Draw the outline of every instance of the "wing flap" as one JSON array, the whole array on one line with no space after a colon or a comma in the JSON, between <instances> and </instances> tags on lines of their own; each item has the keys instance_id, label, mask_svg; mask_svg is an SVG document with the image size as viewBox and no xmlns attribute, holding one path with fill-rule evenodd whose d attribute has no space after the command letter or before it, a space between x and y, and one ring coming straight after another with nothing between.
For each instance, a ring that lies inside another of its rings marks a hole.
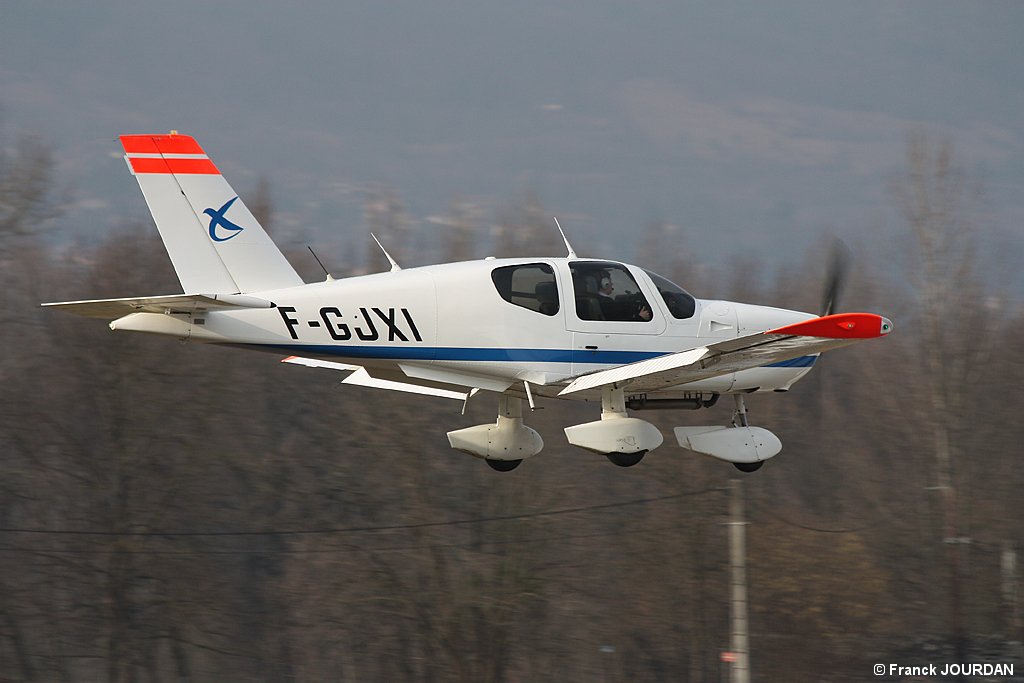
<instances>
[{"instance_id":1,"label":"wing flap","mask_svg":"<svg viewBox=\"0 0 1024 683\"><path fill-rule=\"evenodd\" d=\"M509 380L481 375L476 373L469 373L456 371L445 368L429 367L406 363L399 363L399 367L405 375L411 378L426 381L492 391L500 393L511 387L514 382Z\"/></svg>"},{"instance_id":2,"label":"wing flap","mask_svg":"<svg viewBox=\"0 0 1024 683\"><path fill-rule=\"evenodd\" d=\"M432 396L464 401L467 397L468 393L434 387L374 377L362 366L316 359L293 356L281 360L283 362L311 367L324 368L351 372L341 383L415 394Z\"/></svg>"},{"instance_id":3,"label":"wing flap","mask_svg":"<svg viewBox=\"0 0 1024 683\"><path fill-rule=\"evenodd\" d=\"M88 317L107 319L115 319L135 312L168 313L186 314L215 309L250 308L271 308L276 305L271 301L244 294L181 294L153 296L43 303L42 307L53 308Z\"/></svg>"},{"instance_id":4,"label":"wing flap","mask_svg":"<svg viewBox=\"0 0 1024 683\"><path fill-rule=\"evenodd\" d=\"M565 395L609 385L627 386L632 391L651 391L816 354L872 338L884 336L892 330L892 322L876 314L846 313L812 319L776 329L724 341L581 376L572 381L559 395Z\"/></svg>"}]
</instances>

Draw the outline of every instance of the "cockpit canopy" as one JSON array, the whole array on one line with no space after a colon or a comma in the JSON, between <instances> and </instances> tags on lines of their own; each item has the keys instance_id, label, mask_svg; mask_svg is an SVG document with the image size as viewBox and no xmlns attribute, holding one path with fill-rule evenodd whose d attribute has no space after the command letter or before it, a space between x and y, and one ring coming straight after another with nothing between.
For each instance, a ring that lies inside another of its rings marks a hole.
<instances>
[{"instance_id":1,"label":"cockpit canopy","mask_svg":"<svg viewBox=\"0 0 1024 683\"><path fill-rule=\"evenodd\" d=\"M593 261L575 261L569 263L571 275L576 316L582 321L649 322L654 318L653 310L634 276L626 266L615 262ZM524 263L495 268L490 275L500 296L510 303L547 316L555 316L560 310L557 280L552 266L545 263ZM684 320L693 317L696 308L695 298L667 278L645 270L674 319Z\"/></svg>"}]
</instances>

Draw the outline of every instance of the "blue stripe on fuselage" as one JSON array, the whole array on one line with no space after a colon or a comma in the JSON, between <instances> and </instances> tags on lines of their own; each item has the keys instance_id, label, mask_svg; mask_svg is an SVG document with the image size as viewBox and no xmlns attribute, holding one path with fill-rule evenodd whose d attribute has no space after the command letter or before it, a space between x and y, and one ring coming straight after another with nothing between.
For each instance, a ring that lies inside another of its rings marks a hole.
<instances>
[{"instance_id":1,"label":"blue stripe on fuselage","mask_svg":"<svg viewBox=\"0 0 1024 683\"><path fill-rule=\"evenodd\" d=\"M310 354L321 356L337 356L355 359L424 360L493 362L535 362L622 365L665 355L668 352L632 351L574 351L570 349L488 348L396 346L287 345L257 345L264 349L273 348L295 355ZM772 368L800 368L813 366L817 356L803 356L764 366Z\"/></svg>"},{"instance_id":2,"label":"blue stripe on fuselage","mask_svg":"<svg viewBox=\"0 0 1024 683\"><path fill-rule=\"evenodd\" d=\"M816 356L804 356L764 366L762 367L775 368L803 368L813 366L817 358Z\"/></svg>"},{"instance_id":3,"label":"blue stripe on fuselage","mask_svg":"<svg viewBox=\"0 0 1024 683\"><path fill-rule=\"evenodd\" d=\"M261 349L272 348L299 355L305 354L338 356L356 359L427 360L492 362L542 362L573 363L573 351L566 349L494 348L387 346L294 345L260 345ZM585 356L577 357L576 362L620 365L665 355L663 352L617 351L587 351Z\"/></svg>"}]
</instances>

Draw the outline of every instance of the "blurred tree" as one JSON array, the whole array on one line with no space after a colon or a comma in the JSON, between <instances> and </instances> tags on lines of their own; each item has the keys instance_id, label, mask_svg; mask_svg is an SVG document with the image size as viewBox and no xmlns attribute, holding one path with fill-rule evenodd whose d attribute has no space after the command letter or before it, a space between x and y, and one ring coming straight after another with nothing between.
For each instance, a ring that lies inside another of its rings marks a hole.
<instances>
[{"instance_id":1,"label":"blurred tree","mask_svg":"<svg viewBox=\"0 0 1024 683\"><path fill-rule=\"evenodd\" d=\"M0 479L0 527L31 517L39 505L27 492L38 470L55 466L47 452L37 449L38 441L22 421L32 420L33 412L16 403L23 392L35 392L34 379L45 366L39 353L46 348L45 340L40 338L41 327L31 314L37 307L37 296L41 290L46 254L36 236L41 225L59 213L59 207L53 193L53 157L51 149L34 136L21 135L10 148L0 136L0 315L0 385L5 399L0 414L0 467L5 474ZM48 572L19 576L25 567L14 554L0 553L0 661L7 643L12 653L10 674L37 681L38 668L33 659L32 623L46 614L52 594L43 595L37 592L46 585ZM34 569L41 558L36 557L28 564Z\"/></svg>"},{"instance_id":2,"label":"blurred tree","mask_svg":"<svg viewBox=\"0 0 1024 683\"><path fill-rule=\"evenodd\" d=\"M919 354L921 374L925 377L924 393L919 397L927 407L919 422L930 436L935 460L935 487L942 502L942 542L946 544L949 582L948 628L959 659L965 654L966 640L963 609L963 539L961 511L965 501L957 501L963 474L958 469L966 444L959 440L966 420L971 420L970 393L964 390L972 384L972 376L991 350L995 332L991 316L980 313L978 304L983 298L976 272L976 229L971 221L970 196L964 172L956 162L952 142L947 139L934 143L924 130L913 130L907 137L907 174L893 186L897 204L909 229L912 246L908 270L919 307Z\"/></svg>"},{"instance_id":3,"label":"blurred tree","mask_svg":"<svg viewBox=\"0 0 1024 683\"><path fill-rule=\"evenodd\" d=\"M397 191L393 188L381 185L376 185L370 189L364 204L364 220L365 232L374 234L400 265L406 256L406 246L409 242L408 233L412 221ZM390 266L383 252L369 234L365 234L366 253L363 272L368 273L375 273L389 270Z\"/></svg>"},{"instance_id":4,"label":"blurred tree","mask_svg":"<svg viewBox=\"0 0 1024 683\"><path fill-rule=\"evenodd\" d=\"M546 256L563 255L564 251L560 237L551 215L544 207L538 194L532 190L528 190L520 197L515 199L497 212L494 234L495 241L493 252L496 257L501 258L520 256Z\"/></svg>"},{"instance_id":5,"label":"blurred tree","mask_svg":"<svg viewBox=\"0 0 1024 683\"><path fill-rule=\"evenodd\" d=\"M269 179L265 176L260 176L249 199L245 202L253 215L266 231L272 235L274 226L275 214L275 207Z\"/></svg>"},{"instance_id":6,"label":"blurred tree","mask_svg":"<svg viewBox=\"0 0 1024 683\"><path fill-rule=\"evenodd\" d=\"M656 220L648 223L636 246L635 261L637 265L655 271L694 293L693 287L709 296L714 296L709 290L708 269L700 265L687 242L685 231L679 226L664 220Z\"/></svg>"},{"instance_id":7,"label":"blurred tree","mask_svg":"<svg viewBox=\"0 0 1024 683\"><path fill-rule=\"evenodd\" d=\"M31 235L37 211L23 211L0 270L5 316L0 335L0 676L16 680L96 681L461 680L720 680L718 654L728 641L727 575L720 488L735 472L726 465L665 446L628 471L565 444L562 427L596 418L594 404L551 403L528 418L548 443L543 457L503 476L446 447L444 431L494 419L493 397L470 400L462 417L459 404L338 385L336 373L280 365L279 357L111 332L103 323L38 309L38 301L171 292L178 284L154 230L132 225L95 243L47 246ZM1024 380L1024 366L1013 342L1024 330L1020 301L984 291L970 245L942 230L965 230L971 213L966 190L952 205L933 196L959 188L951 151L944 157L929 143L919 172L896 194L915 199L912 266L883 284L892 264L860 261L845 301L893 315L898 331L886 341L836 353L786 396L750 396L756 420L779 430L787 450L749 481L751 617L754 672L796 680L860 681L871 662L912 647L931 626L920 615L948 593L933 572L926 486L935 485L935 451L944 431L958 501L957 534L978 536L977 550L1022 538L1021 471L1013 457L1024 435L1008 392ZM789 307L814 307L820 288L803 276L822 260L814 248L799 259L742 263L725 282L739 295ZM963 572L964 593L972 596L967 633L995 633L1000 625L998 552L987 552ZM531 210L505 210L507 248L538 255L563 254L557 231L534 196ZM690 287L702 264L690 263L676 231L652 222L637 258ZM471 240L458 235L479 220L475 209L454 204L443 250L457 255ZM645 413L667 434L679 421L727 421L729 406L714 411ZM367 207L367 225L407 225L396 193ZM268 184L260 184L251 203L265 223L274 223ZM929 334L937 335L942 356L931 357ZM700 278L701 295L723 295ZM935 168L951 169L940 184Z\"/></svg>"},{"instance_id":8,"label":"blurred tree","mask_svg":"<svg viewBox=\"0 0 1024 683\"><path fill-rule=\"evenodd\" d=\"M440 249L440 262L454 262L470 260L476 256L475 249L478 236L482 228L483 223L479 206L470 201L457 198L450 203L447 215L442 223L439 237Z\"/></svg>"},{"instance_id":9,"label":"blurred tree","mask_svg":"<svg viewBox=\"0 0 1024 683\"><path fill-rule=\"evenodd\" d=\"M23 135L16 140L13 149L9 149L0 137L0 249L4 249L9 238L31 234L40 223L57 215L58 208L55 202L53 186L53 151L35 136Z\"/></svg>"}]
</instances>

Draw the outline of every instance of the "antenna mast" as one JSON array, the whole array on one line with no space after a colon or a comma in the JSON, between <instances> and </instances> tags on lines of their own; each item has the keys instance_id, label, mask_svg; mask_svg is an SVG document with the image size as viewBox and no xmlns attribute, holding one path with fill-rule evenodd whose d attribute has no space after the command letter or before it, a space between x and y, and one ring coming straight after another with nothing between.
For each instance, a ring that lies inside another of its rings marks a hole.
<instances>
[{"instance_id":1,"label":"antenna mast","mask_svg":"<svg viewBox=\"0 0 1024 683\"><path fill-rule=\"evenodd\" d=\"M383 246L379 239L377 238L375 234L371 232L371 236L377 244L391 265L390 272L400 271L401 267L397 263L391 256Z\"/></svg>"},{"instance_id":2,"label":"antenna mast","mask_svg":"<svg viewBox=\"0 0 1024 683\"><path fill-rule=\"evenodd\" d=\"M567 258L578 258L574 250L568 240L558 221L557 217L553 217L553 218L560 233L564 243L568 251Z\"/></svg>"},{"instance_id":3,"label":"antenna mast","mask_svg":"<svg viewBox=\"0 0 1024 683\"><path fill-rule=\"evenodd\" d=\"M325 280L328 281L334 281L334 278L324 265L310 245L307 245L307 249L309 250L313 257L324 272L326 277Z\"/></svg>"}]
</instances>

